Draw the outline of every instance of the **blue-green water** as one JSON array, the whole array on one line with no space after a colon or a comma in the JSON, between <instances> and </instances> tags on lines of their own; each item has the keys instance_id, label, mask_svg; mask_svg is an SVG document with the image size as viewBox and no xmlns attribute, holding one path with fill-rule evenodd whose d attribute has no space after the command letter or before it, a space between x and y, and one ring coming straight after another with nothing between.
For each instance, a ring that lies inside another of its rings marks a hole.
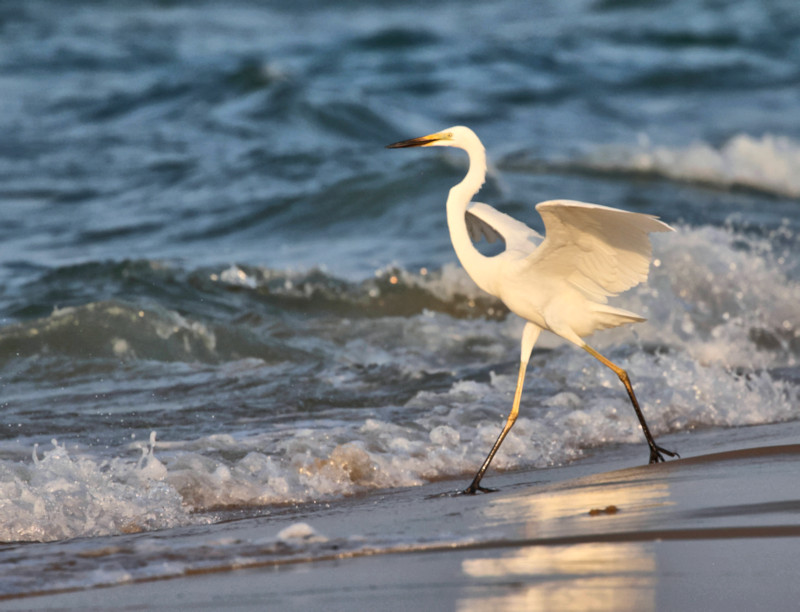
<instances>
[{"instance_id":1,"label":"blue-green water","mask_svg":"<svg viewBox=\"0 0 800 612\"><path fill-rule=\"evenodd\" d=\"M239 2L27 2L0 4L0 541L51 540L216 522L230 510L255 515L274 504L340 499L349 494L452 477L463 481L483 459L508 409L514 385L521 323L477 289L459 268L449 242L444 211L446 192L466 171L466 159L458 151L387 151L383 145L462 123L474 129L488 148L491 175L479 198L541 230L535 202L563 197L656 214L679 230L657 238L649 286L633 289L615 303L649 317L648 323L597 335L595 344L629 369L654 433L676 450L695 428L728 428L800 418L800 265L800 13L794 0L720 2L606 2L263 3ZM494 464L499 470L579 461L596 449L625 444L636 461L647 459L640 432L618 380L574 348L544 338L531 365L520 419ZM2 592L39 588L34 581Z\"/></svg>"}]
</instances>

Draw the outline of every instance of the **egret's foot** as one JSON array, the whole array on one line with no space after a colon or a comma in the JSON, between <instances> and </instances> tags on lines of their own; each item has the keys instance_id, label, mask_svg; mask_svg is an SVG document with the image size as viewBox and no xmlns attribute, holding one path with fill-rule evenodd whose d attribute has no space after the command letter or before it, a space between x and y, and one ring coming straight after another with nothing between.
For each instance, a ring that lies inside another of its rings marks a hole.
<instances>
[{"instance_id":1,"label":"egret's foot","mask_svg":"<svg viewBox=\"0 0 800 612\"><path fill-rule=\"evenodd\" d=\"M663 457L662 453L667 455L670 457L675 457L680 458L680 455L676 452L671 451L654 444L650 446L650 456L649 463L651 464L661 462L665 462L665 458Z\"/></svg>"},{"instance_id":2,"label":"egret's foot","mask_svg":"<svg viewBox=\"0 0 800 612\"><path fill-rule=\"evenodd\" d=\"M479 492L484 493L489 493L496 492L498 489L489 488L481 486L473 482L470 486L469 486L458 494L465 495L474 495Z\"/></svg>"}]
</instances>

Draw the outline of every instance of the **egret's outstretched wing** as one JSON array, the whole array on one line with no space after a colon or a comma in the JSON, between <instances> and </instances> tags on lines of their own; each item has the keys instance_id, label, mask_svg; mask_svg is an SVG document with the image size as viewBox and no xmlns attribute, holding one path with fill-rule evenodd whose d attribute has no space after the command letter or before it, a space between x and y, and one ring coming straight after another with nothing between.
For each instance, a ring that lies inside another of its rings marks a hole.
<instances>
[{"instance_id":1,"label":"egret's outstretched wing","mask_svg":"<svg viewBox=\"0 0 800 612\"><path fill-rule=\"evenodd\" d=\"M480 241L482 235L488 242L492 243L499 239L505 243L507 250L516 250L530 253L542 240L542 236L523 223L501 212L486 204L472 201L468 206L465 215L465 219L470 238L475 242Z\"/></svg>"},{"instance_id":2,"label":"egret's outstretched wing","mask_svg":"<svg viewBox=\"0 0 800 612\"><path fill-rule=\"evenodd\" d=\"M598 205L566 200L553 200L540 203L535 207L543 219L545 227L545 240L528 259L528 263L540 273L545 273L564 278L591 298L604 302L606 297L617 294L647 280L652 251L648 233L674 231L671 227L651 215L629 212Z\"/></svg>"}]
</instances>

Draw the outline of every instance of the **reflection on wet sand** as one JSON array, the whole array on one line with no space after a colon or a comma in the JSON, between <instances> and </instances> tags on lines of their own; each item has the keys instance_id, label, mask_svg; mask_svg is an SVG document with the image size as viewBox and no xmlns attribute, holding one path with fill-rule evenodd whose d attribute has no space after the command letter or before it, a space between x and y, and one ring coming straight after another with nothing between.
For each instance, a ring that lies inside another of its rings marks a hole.
<instances>
[{"instance_id":1,"label":"reflection on wet sand","mask_svg":"<svg viewBox=\"0 0 800 612\"><path fill-rule=\"evenodd\" d=\"M598 542L604 533L634 532L656 526L669 506L669 485L663 481L633 478L629 480L591 481L576 487L544 491L535 495L503 497L492 501L484 511L488 526L513 522L521 525L520 541L586 535L587 542L568 545L529 545L505 554L495 552L465 560L461 570L481 587L481 596L467 592L457 608L463 611L490 610L553 610L643 611L655 609L656 570L653 544L649 542Z\"/></svg>"},{"instance_id":2,"label":"reflection on wet sand","mask_svg":"<svg viewBox=\"0 0 800 612\"><path fill-rule=\"evenodd\" d=\"M524 538L536 538L613 531L629 531L653 527L658 521L663 511L672 505L669 499L669 487L666 481L649 481L641 481L594 484L582 487L547 491L537 495L517 496L502 498L487 506L485 513L489 523L503 523L509 520L522 523L524 532L519 535ZM601 510L612 506L617 511L606 513Z\"/></svg>"},{"instance_id":3,"label":"reflection on wet sand","mask_svg":"<svg viewBox=\"0 0 800 612\"><path fill-rule=\"evenodd\" d=\"M483 610L541 610L646 611L655 609L655 563L651 543L589 543L569 546L528 547L503 557L470 559L462 562L462 571L482 584L484 596L478 597L467 593L457 609L464 612ZM491 583L497 583L497 595L492 594ZM516 588L508 583L517 582Z\"/></svg>"}]
</instances>

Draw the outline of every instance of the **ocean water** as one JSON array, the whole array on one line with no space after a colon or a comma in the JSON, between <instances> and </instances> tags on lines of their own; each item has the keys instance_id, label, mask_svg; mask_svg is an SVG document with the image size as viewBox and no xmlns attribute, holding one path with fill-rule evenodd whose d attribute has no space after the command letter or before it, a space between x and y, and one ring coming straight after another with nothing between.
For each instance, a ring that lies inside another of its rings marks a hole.
<instances>
[{"instance_id":1,"label":"ocean water","mask_svg":"<svg viewBox=\"0 0 800 612\"><path fill-rule=\"evenodd\" d=\"M32 2L0 4L0 537L7 555L24 555L25 544L137 533L143 576L176 571L148 561L148 533L262 514L303 502L340 503L349 496L445 479L464 485L493 443L512 401L522 323L476 287L459 266L448 240L444 210L447 191L466 172L466 156L450 150L388 151L383 145L462 123L473 128L487 147L492 168L479 198L541 230L535 202L562 197L657 214L678 232L655 236L650 282L617 298L615 304L648 317L647 323L597 334L593 344L629 371L654 435L675 451L694 432L800 420L800 15L795 0L692 1L492 2L225 2ZM543 334L529 368L521 415L491 469L525 469L585 461L602 449L628 447L633 461L648 459L643 437L615 375L572 347ZM69 587L100 584L110 576L80 567L62 581ZM45 588L36 571L0 587L5 595Z\"/></svg>"}]
</instances>

